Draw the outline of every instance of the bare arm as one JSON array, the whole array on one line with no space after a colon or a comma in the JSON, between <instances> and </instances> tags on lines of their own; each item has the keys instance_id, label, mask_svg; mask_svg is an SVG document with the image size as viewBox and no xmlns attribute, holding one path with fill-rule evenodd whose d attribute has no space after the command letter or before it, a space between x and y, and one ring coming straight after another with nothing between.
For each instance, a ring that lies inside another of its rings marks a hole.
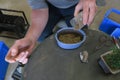
<instances>
[{"instance_id":1,"label":"bare arm","mask_svg":"<svg viewBox=\"0 0 120 80\"><path fill-rule=\"evenodd\" d=\"M38 38L41 34L46 25L46 24L48 20L48 9L46 8L47 9L42 9L32 10L31 19L32 19L32 23L28 30L28 31L25 37L21 39L15 41L15 42L11 48L9 50L5 59L7 62L11 63L15 63L17 61L22 63L25 64L27 63L28 59L27 57L32 53L33 49Z\"/></svg>"},{"instance_id":2,"label":"bare arm","mask_svg":"<svg viewBox=\"0 0 120 80\"><path fill-rule=\"evenodd\" d=\"M44 9L42 9L32 10L31 19L32 21L30 22L32 22L30 27L25 37L30 39L34 41L36 41L41 34L46 25L46 24L48 20L48 9L46 8Z\"/></svg>"}]
</instances>

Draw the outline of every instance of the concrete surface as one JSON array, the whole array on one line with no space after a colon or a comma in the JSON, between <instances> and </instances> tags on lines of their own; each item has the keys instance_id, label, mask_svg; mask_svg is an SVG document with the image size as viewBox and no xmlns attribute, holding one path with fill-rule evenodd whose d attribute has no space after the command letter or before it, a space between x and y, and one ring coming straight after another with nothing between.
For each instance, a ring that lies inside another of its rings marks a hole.
<instances>
[{"instance_id":1,"label":"concrete surface","mask_svg":"<svg viewBox=\"0 0 120 80\"><path fill-rule=\"evenodd\" d=\"M108 75L106 76L97 63L97 61L100 57L101 54L109 50L113 45L112 38L111 40L110 36L105 36L107 35L103 33L98 31L92 30L86 30L87 38L85 42L79 47L76 49L71 50L61 49L56 43L55 39L53 38L51 39L52 36L48 38L35 49L34 53L29 60L29 61L25 68L24 76L24 80L119 80L120 76L120 74L116 75ZM79 57L79 53L86 50L87 51L89 55L88 59L88 63L85 63L87 64L81 62ZM100 39L104 37L106 37L107 40L109 40L109 46L106 46L106 44L108 43L104 42L104 46L101 45L103 45L101 41L100 43ZM99 47L99 49L97 48L96 50L96 47ZM50 44L50 48L49 46ZM47 47L47 51L46 49Z\"/></svg>"},{"instance_id":2,"label":"concrete surface","mask_svg":"<svg viewBox=\"0 0 120 80\"><path fill-rule=\"evenodd\" d=\"M0 0L0 8L1 8L9 9L20 10L24 11L26 15L29 22L30 22L30 14L31 10L27 3L27 0ZM94 20L94 21L89 28L94 30L98 30L98 27L100 26L98 26L101 22L106 11L107 10L111 8L116 8L120 10L120 5L119 7L120 1L120 0L106 0L106 4L107 5L98 7L98 11ZM7 75L5 80L12 80L11 77L12 70L13 72L15 68L17 64L18 63L15 64L10 64L8 70ZM9 47L13 44L15 40L13 39L6 38L0 37L0 40L3 40Z\"/></svg>"}]
</instances>

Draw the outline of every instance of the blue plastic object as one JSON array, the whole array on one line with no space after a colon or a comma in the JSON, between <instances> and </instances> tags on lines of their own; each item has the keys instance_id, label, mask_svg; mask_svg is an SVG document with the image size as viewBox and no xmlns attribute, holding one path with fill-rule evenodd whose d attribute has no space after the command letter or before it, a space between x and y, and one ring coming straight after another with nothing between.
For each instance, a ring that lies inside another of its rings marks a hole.
<instances>
[{"instance_id":1,"label":"blue plastic object","mask_svg":"<svg viewBox=\"0 0 120 80\"><path fill-rule=\"evenodd\" d=\"M120 23L115 22L117 21L112 20L109 18L107 17L109 16L111 12L113 12L119 15L120 15L120 10L114 9L116 8L111 8L111 9L107 11L104 17L104 18L101 23L99 29L100 30L104 32L113 37L114 36L116 38L118 38L120 35L118 32L118 28L120 28ZM116 30L117 28L117 32ZM114 31L115 31L115 32L114 33ZM117 35L117 33L118 33L118 34Z\"/></svg>"},{"instance_id":2,"label":"blue plastic object","mask_svg":"<svg viewBox=\"0 0 120 80\"><path fill-rule=\"evenodd\" d=\"M113 36L117 38L120 38L120 28L116 28L112 33L111 36Z\"/></svg>"},{"instance_id":3,"label":"blue plastic object","mask_svg":"<svg viewBox=\"0 0 120 80\"><path fill-rule=\"evenodd\" d=\"M67 27L69 28L63 28L57 31L55 35L55 38L57 42L58 46L64 49L74 49L80 47L80 46L86 39L86 35L84 31L80 30L74 30L73 28ZM72 43L70 44L61 42L58 38L59 33L63 31L72 31L70 32L75 31L76 31L82 35L83 37L83 38L80 42L76 43Z\"/></svg>"},{"instance_id":4,"label":"blue plastic object","mask_svg":"<svg viewBox=\"0 0 120 80\"><path fill-rule=\"evenodd\" d=\"M5 61L5 57L8 51L8 48L3 41L0 41L0 80L4 80L8 66L8 62Z\"/></svg>"}]
</instances>

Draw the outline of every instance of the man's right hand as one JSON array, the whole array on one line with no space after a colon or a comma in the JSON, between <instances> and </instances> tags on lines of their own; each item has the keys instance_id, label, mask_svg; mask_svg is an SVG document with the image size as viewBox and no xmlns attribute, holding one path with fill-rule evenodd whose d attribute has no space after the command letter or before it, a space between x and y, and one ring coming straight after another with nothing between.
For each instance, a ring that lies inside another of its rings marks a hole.
<instances>
[{"instance_id":1,"label":"man's right hand","mask_svg":"<svg viewBox=\"0 0 120 80\"><path fill-rule=\"evenodd\" d=\"M23 38L23 39L18 40L17 39L13 45L9 50L5 58L6 61L10 63L15 63L16 61L20 62L24 64L26 64L28 60L28 57L31 53L35 45L35 42L27 38Z\"/></svg>"},{"instance_id":2,"label":"man's right hand","mask_svg":"<svg viewBox=\"0 0 120 80\"><path fill-rule=\"evenodd\" d=\"M47 23L48 19L48 8L44 8L46 9L36 9L34 10L33 8L31 15L31 25L28 30L24 38L16 41L13 45L8 52L6 57L5 60L10 63L15 63L16 61L20 62L24 64L27 63L28 59L28 57L31 53L32 52L36 42L39 37L43 31Z\"/></svg>"}]
</instances>

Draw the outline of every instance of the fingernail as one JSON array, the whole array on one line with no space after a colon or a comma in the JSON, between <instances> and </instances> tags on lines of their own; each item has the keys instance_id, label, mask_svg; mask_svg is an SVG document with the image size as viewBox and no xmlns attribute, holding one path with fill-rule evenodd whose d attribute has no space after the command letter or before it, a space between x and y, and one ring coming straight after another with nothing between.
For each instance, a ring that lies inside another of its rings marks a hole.
<instances>
[{"instance_id":1,"label":"fingernail","mask_svg":"<svg viewBox=\"0 0 120 80\"><path fill-rule=\"evenodd\" d=\"M84 22L83 21L83 25L86 25L88 23Z\"/></svg>"},{"instance_id":2,"label":"fingernail","mask_svg":"<svg viewBox=\"0 0 120 80\"><path fill-rule=\"evenodd\" d=\"M28 61L27 57L22 63L22 64L26 64Z\"/></svg>"}]
</instances>

